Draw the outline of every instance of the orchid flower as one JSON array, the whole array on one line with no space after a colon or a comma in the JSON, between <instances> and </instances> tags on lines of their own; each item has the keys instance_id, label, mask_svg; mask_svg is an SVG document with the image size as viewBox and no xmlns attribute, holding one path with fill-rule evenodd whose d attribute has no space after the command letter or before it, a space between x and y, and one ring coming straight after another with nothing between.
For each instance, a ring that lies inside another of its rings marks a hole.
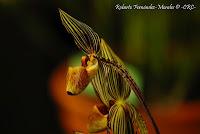
<instances>
[{"instance_id":1,"label":"orchid flower","mask_svg":"<svg viewBox=\"0 0 200 134\"><path fill-rule=\"evenodd\" d=\"M106 130L110 131L114 134L126 134L137 133L144 134L148 133L148 130L146 124L141 115L135 107L131 104L126 101L130 94L132 89L144 107L147 113L150 118L157 134L159 132L158 128L145 102L142 94L139 88L127 71L126 67L122 61L112 50L104 40L104 39L99 37L97 33L84 23L77 20L66 13L63 10L59 9L61 19L63 24L68 32L73 36L75 43L79 49L83 51L86 55L81 57L81 65L76 67L69 67L68 72L66 78L66 92L70 95L78 95L85 89L87 85L91 82L98 97L102 103L94 106L89 116L88 126L88 130L90 133L94 133Z\"/></svg>"}]
</instances>

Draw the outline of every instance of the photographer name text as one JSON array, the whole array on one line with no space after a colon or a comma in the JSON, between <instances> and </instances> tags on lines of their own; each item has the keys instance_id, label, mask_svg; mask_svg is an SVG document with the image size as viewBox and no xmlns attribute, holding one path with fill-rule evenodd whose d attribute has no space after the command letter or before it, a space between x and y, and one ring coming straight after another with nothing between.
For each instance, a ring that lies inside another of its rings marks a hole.
<instances>
[{"instance_id":1,"label":"photographer name text","mask_svg":"<svg viewBox=\"0 0 200 134\"><path fill-rule=\"evenodd\" d=\"M115 7L116 10L194 10L196 8L194 4L182 4L184 5L178 4L168 4L170 5L160 4L155 5L153 4L145 5L133 4L135 5L127 4L116 4Z\"/></svg>"}]
</instances>

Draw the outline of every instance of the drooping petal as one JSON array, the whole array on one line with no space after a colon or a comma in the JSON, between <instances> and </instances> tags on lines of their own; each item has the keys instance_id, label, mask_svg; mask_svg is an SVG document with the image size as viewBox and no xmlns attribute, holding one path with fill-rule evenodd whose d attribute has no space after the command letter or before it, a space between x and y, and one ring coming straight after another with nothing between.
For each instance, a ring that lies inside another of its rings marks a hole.
<instances>
[{"instance_id":1,"label":"drooping petal","mask_svg":"<svg viewBox=\"0 0 200 134\"><path fill-rule=\"evenodd\" d=\"M130 91L131 91L130 87L126 81L124 79L116 70L111 67L113 66L106 66L103 62L99 61L99 69L97 73L92 81L93 86L97 94L103 103L109 107L109 101L113 99L117 100L117 99L121 98L125 99L130 95ZM125 68L123 63L119 58L112 50L103 39L101 39L100 50L97 56L102 57L103 57L106 59L114 61L121 65L124 69Z\"/></svg>"},{"instance_id":2,"label":"drooping petal","mask_svg":"<svg viewBox=\"0 0 200 134\"><path fill-rule=\"evenodd\" d=\"M99 64L103 64L105 69L103 70L111 70L109 69L113 67L113 69L117 71L121 76L121 78L123 78L128 84L129 88L131 88L134 92L138 99L142 105L147 115L151 121L152 124L154 128L156 133L159 134L159 129L149 109L145 101L142 93L140 89L134 80L130 75L126 69L124 68L119 64L115 62L108 60L104 58L99 58L97 57L99 61ZM116 96L118 95L114 92L113 92L114 96ZM113 91L112 89L114 89L113 87L111 90L108 91ZM109 94L113 97L112 93ZM109 76L108 78L110 78ZM111 85L110 87L112 87Z\"/></svg>"},{"instance_id":3,"label":"drooping petal","mask_svg":"<svg viewBox=\"0 0 200 134\"><path fill-rule=\"evenodd\" d=\"M101 64L99 64L99 68L97 74L95 76L92 80L92 84L98 97L100 98L101 102L107 106L108 108L109 106L109 100L111 100L112 99L108 92L108 82L105 82L105 73L103 67L103 65Z\"/></svg>"},{"instance_id":4,"label":"drooping petal","mask_svg":"<svg viewBox=\"0 0 200 134\"><path fill-rule=\"evenodd\" d=\"M120 102L116 102L111 108L109 112L109 125L113 134L133 134L134 130L133 126L132 125L132 121L130 117L129 119L129 111L126 110L125 107L126 104L122 101L118 101Z\"/></svg>"},{"instance_id":5,"label":"drooping petal","mask_svg":"<svg viewBox=\"0 0 200 134\"><path fill-rule=\"evenodd\" d=\"M62 23L65 27L68 32L73 35L76 44L79 48L80 49L84 51L85 53L89 54L93 53L97 53L99 50L100 39L97 33L92 30L89 26L84 23L77 20L69 15L65 12L63 10L59 9L60 15L62 22Z\"/></svg>"},{"instance_id":6,"label":"drooping petal","mask_svg":"<svg viewBox=\"0 0 200 134\"><path fill-rule=\"evenodd\" d=\"M108 89L107 89L111 97L116 100L119 99L125 99L130 95L131 89L127 82L116 69L111 66L107 66L105 63L101 62L98 63L101 64L102 64L104 72L105 72L105 76L104 83L108 83ZM106 59L115 62L117 64L121 65L122 68L125 68L124 64L121 60L112 50L103 39L101 39L100 52L98 55L105 58Z\"/></svg>"},{"instance_id":7,"label":"drooping petal","mask_svg":"<svg viewBox=\"0 0 200 134\"><path fill-rule=\"evenodd\" d=\"M148 134L148 130L146 124L141 115L133 105L128 103L123 100L117 100L114 105L110 108L109 115L109 126L110 126L113 133L114 134Z\"/></svg>"}]
</instances>

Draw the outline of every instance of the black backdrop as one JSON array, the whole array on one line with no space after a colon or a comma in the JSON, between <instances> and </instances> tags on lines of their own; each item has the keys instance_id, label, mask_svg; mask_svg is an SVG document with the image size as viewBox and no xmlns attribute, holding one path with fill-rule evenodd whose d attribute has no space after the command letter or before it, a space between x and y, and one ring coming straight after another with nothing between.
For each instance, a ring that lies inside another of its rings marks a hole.
<instances>
[{"instance_id":1,"label":"black backdrop","mask_svg":"<svg viewBox=\"0 0 200 134\"><path fill-rule=\"evenodd\" d=\"M60 5L53 4L53 1L41 1L37 0L33 1L11 1L7 1L1 2L0 8L1 24L0 22L1 40L0 54L1 60L1 90L0 97L1 109L0 120L3 125L1 125L0 134L15 134L19 133L34 134L57 134L62 133L62 129L60 127L59 121L57 117L56 107L52 100L49 93L48 80L53 69L70 54L69 47L65 44L69 42L73 43L72 38L68 38L67 34L61 24L57 8ZM74 48L70 48L71 51Z\"/></svg>"}]
</instances>

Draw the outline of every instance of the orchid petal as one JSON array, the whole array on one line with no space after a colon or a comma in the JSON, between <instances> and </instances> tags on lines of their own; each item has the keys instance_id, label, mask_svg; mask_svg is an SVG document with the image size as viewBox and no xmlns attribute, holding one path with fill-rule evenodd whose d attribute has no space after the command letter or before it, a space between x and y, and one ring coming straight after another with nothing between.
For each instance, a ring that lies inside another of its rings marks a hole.
<instances>
[{"instance_id":1,"label":"orchid petal","mask_svg":"<svg viewBox=\"0 0 200 134\"><path fill-rule=\"evenodd\" d=\"M82 50L86 53L89 54L93 53L97 53L99 50L100 39L97 33L92 30L89 26L84 23L77 20L69 15L65 12L63 10L59 9L60 16L62 21L62 23L66 29L74 38L76 45Z\"/></svg>"}]
</instances>

